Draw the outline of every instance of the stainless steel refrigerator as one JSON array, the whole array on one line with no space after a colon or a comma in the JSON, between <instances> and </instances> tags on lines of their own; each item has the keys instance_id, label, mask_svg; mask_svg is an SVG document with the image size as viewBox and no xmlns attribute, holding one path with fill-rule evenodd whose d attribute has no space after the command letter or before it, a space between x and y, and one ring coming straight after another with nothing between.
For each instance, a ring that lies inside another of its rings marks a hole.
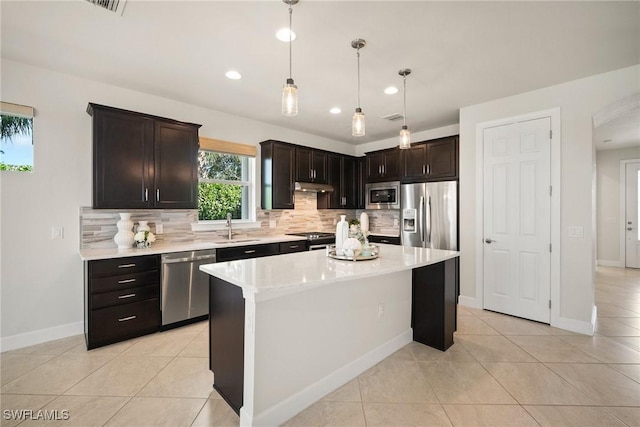
<instances>
[{"instance_id":1,"label":"stainless steel refrigerator","mask_svg":"<svg viewBox=\"0 0 640 427\"><path fill-rule=\"evenodd\" d=\"M457 226L457 181L444 181L401 185L401 243L405 246L421 247L437 249L457 250L458 233Z\"/></svg>"}]
</instances>

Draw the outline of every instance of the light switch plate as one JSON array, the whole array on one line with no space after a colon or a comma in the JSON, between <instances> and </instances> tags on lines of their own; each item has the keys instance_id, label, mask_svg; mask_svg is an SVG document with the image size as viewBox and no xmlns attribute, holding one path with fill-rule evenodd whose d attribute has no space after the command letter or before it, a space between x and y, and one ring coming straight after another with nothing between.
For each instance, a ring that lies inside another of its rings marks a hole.
<instances>
[{"instance_id":1,"label":"light switch plate","mask_svg":"<svg viewBox=\"0 0 640 427\"><path fill-rule=\"evenodd\" d=\"M63 239L64 237L64 227L60 226L52 226L51 231L51 239Z\"/></svg>"},{"instance_id":2,"label":"light switch plate","mask_svg":"<svg viewBox=\"0 0 640 427\"><path fill-rule=\"evenodd\" d=\"M568 229L568 233L569 237L578 238L583 238L584 236L584 228L581 226L569 226Z\"/></svg>"},{"instance_id":3,"label":"light switch plate","mask_svg":"<svg viewBox=\"0 0 640 427\"><path fill-rule=\"evenodd\" d=\"M161 223L157 223L155 224L156 234L163 234L163 224Z\"/></svg>"}]
</instances>

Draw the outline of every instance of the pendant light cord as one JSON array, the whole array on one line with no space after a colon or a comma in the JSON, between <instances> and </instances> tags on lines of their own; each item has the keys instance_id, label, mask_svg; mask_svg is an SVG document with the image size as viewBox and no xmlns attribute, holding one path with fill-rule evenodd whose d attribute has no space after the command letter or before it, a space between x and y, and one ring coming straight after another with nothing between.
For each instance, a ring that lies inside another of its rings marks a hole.
<instances>
[{"instance_id":1,"label":"pendant light cord","mask_svg":"<svg viewBox=\"0 0 640 427\"><path fill-rule=\"evenodd\" d=\"M359 52L360 48L358 48L357 51L357 82L358 102L358 108L360 108L360 54Z\"/></svg>"},{"instance_id":2,"label":"pendant light cord","mask_svg":"<svg viewBox=\"0 0 640 427\"><path fill-rule=\"evenodd\" d=\"M404 112L403 117L403 125L406 126L406 75L404 75L403 78L403 108Z\"/></svg>"},{"instance_id":3,"label":"pendant light cord","mask_svg":"<svg viewBox=\"0 0 640 427\"><path fill-rule=\"evenodd\" d=\"M290 3L289 8L289 58L289 78L292 79L292 8Z\"/></svg>"}]
</instances>

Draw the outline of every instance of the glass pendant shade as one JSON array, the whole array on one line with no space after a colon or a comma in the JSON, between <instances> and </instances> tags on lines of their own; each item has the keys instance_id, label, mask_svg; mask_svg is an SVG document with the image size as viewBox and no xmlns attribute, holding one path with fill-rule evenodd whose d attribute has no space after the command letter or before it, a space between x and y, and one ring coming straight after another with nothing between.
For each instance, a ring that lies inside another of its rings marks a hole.
<instances>
[{"instance_id":1,"label":"glass pendant shade","mask_svg":"<svg viewBox=\"0 0 640 427\"><path fill-rule=\"evenodd\" d=\"M411 145L411 139L410 132L407 127L406 125L403 125L400 132L399 137L399 148L402 149L409 149Z\"/></svg>"},{"instance_id":2,"label":"glass pendant shade","mask_svg":"<svg viewBox=\"0 0 640 427\"><path fill-rule=\"evenodd\" d=\"M283 88L282 93L282 114L288 116L294 116L298 114L298 92L297 87L294 83L293 79L289 78Z\"/></svg>"},{"instance_id":3,"label":"glass pendant shade","mask_svg":"<svg viewBox=\"0 0 640 427\"><path fill-rule=\"evenodd\" d=\"M365 136L365 116L362 112L361 108L357 107L352 119L352 136Z\"/></svg>"}]
</instances>

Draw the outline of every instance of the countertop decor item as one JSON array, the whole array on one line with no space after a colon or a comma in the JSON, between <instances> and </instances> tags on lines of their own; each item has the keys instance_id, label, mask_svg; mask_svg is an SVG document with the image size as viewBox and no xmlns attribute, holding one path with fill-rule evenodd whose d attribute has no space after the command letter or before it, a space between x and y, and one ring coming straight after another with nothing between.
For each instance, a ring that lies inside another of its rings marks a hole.
<instances>
[{"instance_id":1,"label":"countertop decor item","mask_svg":"<svg viewBox=\"0 0 640 427\"><path fill-rule=\"evenodd\" d=\"M134 234L132 230L133 226L133 222L131 219L131 213L119 213L121 219L116 223L118 231L114 237L114 241L119 249L126 249L131 248L134 242Z\"/></svg>"},{"instance_id":2,"label":"countertop decor item","mask_svg":"<svg viewBox=\"0 0 640 427\"><path fill-rule=\"evenodd\" d=\"M139 221L139 224L137 228L137 232L144 231L150 231L150 228L148 224L148 221L141 221L143 220Z\"/></svg>"},{"instance_id":3,"label":"countertop decor item","mask_svg":"<svg viewBox=\"0 0 640 427\"><path fill-rule=\"evenodd\" d=\"M350 261L358 261L371 260L375 259L379 257L379 247L376 245L371 245L371 243L368 247L357 250L353 250L345 249L343 254L338 254L336 251L335 245L331 245L327 247L327 256L334 259Z\"/></svg>"},{"instance_id":4,"label":"countertop decor item","mask_svg":"<svg viewBox=\"0 0 640 427\"><path fill-rule=\"evenodd\" d=\"M346 215L340 215L340 220L336 226L335 244L336 250L338 254L343 254L343 246L345 241L348 237L349 231L349 225L346 220Z\"/></svg>"},{"instance_id":5,"label":"countertop decor item","mask_svg":"<svg viewBox=\"0 0 640 427\"><path fill-rule=\"evenodd\" d=\"M138 231L135 235L134 237L136 244L138 248L147 248L149 247L151 243L155 242L156 239L154 234L152 232L148 231Z\"/></svg>"}]
</instances>

